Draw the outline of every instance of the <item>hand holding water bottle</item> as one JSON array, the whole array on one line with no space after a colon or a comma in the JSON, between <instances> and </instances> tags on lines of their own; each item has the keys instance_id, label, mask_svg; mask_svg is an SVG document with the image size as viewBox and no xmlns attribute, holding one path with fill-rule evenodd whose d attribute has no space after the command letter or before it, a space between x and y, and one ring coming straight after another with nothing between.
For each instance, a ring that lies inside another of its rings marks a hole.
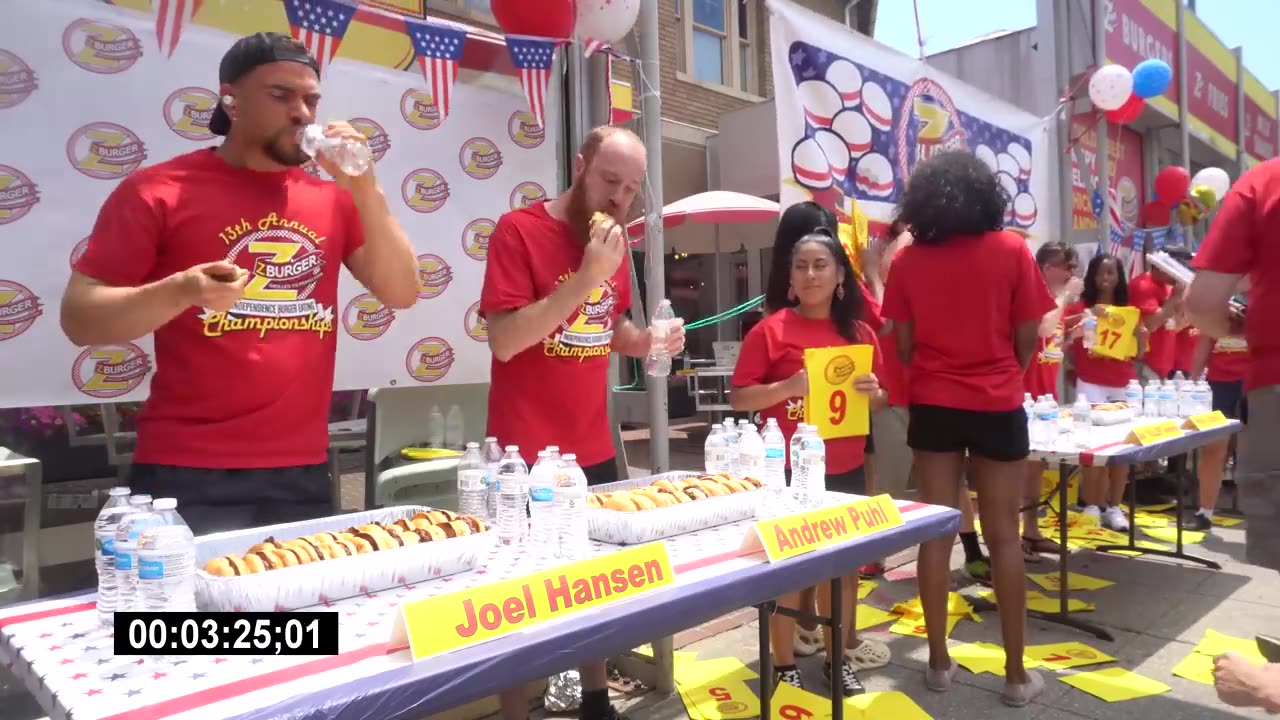
<instances>
[{"instance_id":1,"label":"hand holding water bottle","mask_svg":"<svg viewBox=\"0 0 1280 720\"><path fill-rule=\"evenodd\" d=\"M684 336L683 319L676 317L669 300L664 299L654 313L649 326L650 349L646 358L646 374L653 377L665 377L671 373L671 358L684 350Z\"/></svg>"},{"instance_id":2,"label":"hand holding water bottle","mask_svg":"<svg viewBox=\"0 0 1280 720\"><path fill-rule=\"evenodd\" d=\"M367 144L367 136L346 122L331 122L322 128L317 125L310 125L300 130L299 141L302 150L314 159L341 186L352 189L358 184L371 184L375 182L372 170L374 163L372 153Z\"/></svg>"}]
</instances>

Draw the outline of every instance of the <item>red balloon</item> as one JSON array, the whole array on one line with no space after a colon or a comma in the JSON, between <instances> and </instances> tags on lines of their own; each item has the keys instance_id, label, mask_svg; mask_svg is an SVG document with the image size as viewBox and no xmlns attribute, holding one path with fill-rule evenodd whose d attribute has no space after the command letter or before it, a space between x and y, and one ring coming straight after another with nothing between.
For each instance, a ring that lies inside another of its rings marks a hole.
<instances>
[{"instance_id":1,"label":"red balloon","mask_svg":"<svg viewBox=\"0 0 1280 720\"><path fill-rule=\"evenodd\" d=\"M1170 213L1170 208L1157 201L1152 201L1145 204L1142 209L1140 215L1141 224L1145 227L1152 228L1164 227L1169 225Z\"/></svg>"},{"instance_id":2,"label":"red balloon","mask_svg":"<svg viewBox=\"0 0 1280 720\"><path fill-rule=\"evenodd\" d=\"M1129 123L1137 119L1141 114L1145 105L1145 100L1135 94L1131 94L1130 98L1118 109L1106 112L1107 119L1113 124L1122 125Z\"/></svg>"},{"instance_id":3,"label":"red balloon","mask_svg":"<svg viewBox=\"0 0 1280 720\"><path fill-rule=\"evenodd\" d=\"M576 14L575 0L539 0L535 2L528 0L491 0L491 10L498 25L507 35L525 35L550 38L567 39L572 37Z\"/></svg>"},{"instance_id":4,"label":"red balloon","mask_svg":"<svg viewBox=\"0 0 1280 720\"><path fill-rule=\"evenodd\" d=\"M1168 166L1160 170L1154 182L1156 200L1168 207L1172 207L1185 198L1190 186L1190 177L1186 169L1180 166Z\"/></svg>"}]
</instances>

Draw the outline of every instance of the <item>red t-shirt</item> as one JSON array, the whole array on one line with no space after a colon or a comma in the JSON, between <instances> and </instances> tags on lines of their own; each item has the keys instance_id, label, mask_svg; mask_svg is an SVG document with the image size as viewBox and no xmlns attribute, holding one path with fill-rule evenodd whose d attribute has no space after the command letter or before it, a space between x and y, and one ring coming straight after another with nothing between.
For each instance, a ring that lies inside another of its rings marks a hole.
<instances>
[{"instance_id":1,"label":"red t-shirt","mask_svg":"<svg viewBox=\"0 0 1280 720\"><path fill-rule=\"evenodd\" d=\"M1132 305L1139 308L1144 320L1157 312L1173 293L1173 287L1159 283L1148 271L1134 278L1129 285L1129 298ZM1167 377L1173 369L1176 346L1176 333L1169 330L1167 322L1150 333L1147 348L1143 356L1143 362L1163 377Z\"/></svg>"},{"instance_id":2,"label":"red t-shirt","mask_svg":"<svg viewBox=\"0 0 1280 720\"><path fill-rule=\"evenodd\" d=\"M857 322L857 343L851 343L839 334L829 319L817 320L806 318L787 308L770 315L754 326L744 339L731 382L733 387L745 387L777 382L790 378L803 368L804 349L843 346L853 344L873 345L873 366L871 371L879 377L881 372L879 346L874 333L867 323ZM826 441L826 469L829 474L848 472L864 465L865 435ZM775 418L789 442L799 422L804 421L804 397L794 397L760 411L761 419ZM855 376L866 373L855 370Z\"/></svg>"},{"instance_id":3,"label":"red t-shirt","mask_svg":"<svg viewBox=\"0 0 1280 720\"><path fill-rule=\"evenodd\" d=\"M876 371L880 384L886 391L889 404L903 407L907 405L906 396L904 371L898 357L892 334L885 335L884 330L886 323L882 315L882 306L860 282L863 293L865 308L863 319L875 334L880 344L881 370Z\"/></svg>"},{"instance_id":4,"label":"red t-shirt","mask_svg":"<svg viewBox=\"0 0 1280 720\"><path fill-rule=\"evenodd\" d=\"M576 453L579 464L586 467L615 457L607 410L608 378L612 337L617 320L629 309L631 296L628 262L625 258L611 279L594 289L581 305L546 338L504 362L492 358L487 431L504 445L518 445L526 462L533 463L538 452L551 444L559 446L562 453ZM503 215L491 236L480 308L483 314L517 310L551 295L560 283L570 278L581 265L585 249L566 224L549 216L542 202Z\"/></svg>"},{"instance_id":5,"label":"red t-shirt","mask_svg":"<svg viewBox=\"0 0 1280 720\"><path fill-rule=\"evenodd\" d=\"M335 366L337 289L341 263L364 242L359 216L349 193L298 168L277 172L259 172L227 165L212 149L203 149L133 172L111 193L99 213L86 250L74 267L82 274L112 286L139 286L203 263L226 259L252 274L243 299L227 314L208 313L202 308L191 306L154 333L156 369L145 406L138 419L135 462L205 468L248 469L325 463L328 444L327 426Z\"/></svg>"},{"instance_id":6,"label":"red t-shirt","mask_svg":"<svg viewBox=\"0 0 1280 720\"><path fill-rule=\"evenodd\" d=\"M1195 350L1200 337L1199 331L1193 326L1187 326L1177 333L1175 340L1174 360L1172 369L1189 373L1191 369Z\"/></svg>"},{"instance_id":7,"label":"red t-shirt","mask_svg":"<svg viewBox=\"0 0 1280 720\"><path fill-rule=\"evenodd\" d=\"M1249 306L1245 331L1251 358L1251 366L1246 382L1248 389L1280 384L1280 322L1275 321L1280 314L1280 159L1271 159L1245 172L1223 199L1208 233L1193 262L1194 268L1234 275L1248 275L1250 279Z\"/></svg>"},{"instance_id":8,"label":"red t-shirt","mask_svg":"<svg viewBox=\"0 0 1280 720\"><path fill-rule=\"evenodd\" d=\"M1122 361L1096 355L1085 351L1082 337L1078 337L1071 342L1068 350L1078 378L1088 383L1112 388L1123 387L1136 377L1134 359ZM1077 301L1066 308L1064 312L1064 322L1067 327L1074 327L1081 322L1085 309L1084 301Z\"/></svg>"},{"instance_id":9,"label":"red t-shirt","mask_svg":"<svg viewBox=\"0 0 1280 720\"><path fill-rule=\"evenodd\" d=\"M1058 397L1058 377L1063 359L1064 324L1060 319L1053 336L1039 339L1038 350L1029 363L1025 377L1025 391L1036 397L1047 394Z\"/></svg>"},{"instance_id":10,"label":"red t-shirt","mask_svg":"<svg viewBox=\"0 0 1280 720\"><path fill-rule=\"evenodd\" d=\"M1218 339L1213 342L1207 365L1208 380L1215 382L1234 382L1243 381L1249 372L1250 364L1250 356L1249 347L1244 337L1227 337Z\"/></svg>"},{"instance_id":11,"label":"red t-shirt","mask_svg":"<svg viewBox=\"0 0 1280 720\"><path fill-rule=\"evenodd\" d=\"M979 411L1008 411L1022 407L1024 373L1014 351L1014 327L1026 323L1037 323L1056 305L1026 244L1022 237L1004 230L976 236L956 237L937 245L914 243L899 253L891 266L883 311L884 318L914 325L914 350L909 366L908 402Z\"/></svg>"}]
</instances>

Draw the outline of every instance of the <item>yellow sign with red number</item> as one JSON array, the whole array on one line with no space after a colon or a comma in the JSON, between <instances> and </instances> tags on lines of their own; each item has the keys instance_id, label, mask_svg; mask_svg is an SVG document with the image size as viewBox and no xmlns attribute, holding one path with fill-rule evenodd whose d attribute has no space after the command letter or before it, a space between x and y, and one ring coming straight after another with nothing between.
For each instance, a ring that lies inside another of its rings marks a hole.
<instances>
[{"instance_id":1,"label":"yellow sign with red number","mask_svg":"<svg viewBox=\"0 0 1280 720\"><path fill-rule=\"evenodd\" d=\"M815 426L820 437L825 440L868 435L870 426L870 408L868 396L855 390L853 384L854 378L871 373L874 348L870 345L849 345L805 350L804 365L808 379L808 394L805 401L805 418L807 423Z\"/></svg>"},{"instance_id":2,"label":"yellow sign with red number","mask_svg":"<svg viewBox=\"0 0 1280 720\"><path fill-rule=\"evenodd\" d=\"M1096 343L1091 350L1092 354L1117 360L1127 360L1135 357L1138 351L1137 336L1137 328L1141 313L1137 307L1124 307L1108 306L1106 315L1098 319Z\"/></svg>"}]
</instances>

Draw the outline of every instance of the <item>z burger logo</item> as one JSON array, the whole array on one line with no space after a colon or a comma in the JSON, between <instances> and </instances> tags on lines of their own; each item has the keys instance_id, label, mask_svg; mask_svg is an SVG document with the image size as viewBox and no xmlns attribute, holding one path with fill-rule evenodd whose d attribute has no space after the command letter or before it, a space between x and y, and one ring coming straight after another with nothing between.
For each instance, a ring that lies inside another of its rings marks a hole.
<instances>
[{"instance_id":1,"label":"z burger logo","mask_svg":"<svg viewBox=\"0 0 1280 720\"><path fill-rule=\"evenodd\" d=\"M417 297L421 299L430 299L438 297L447 289L452 279L452 269L443 258L432 254L418 255L418 282Z\"/></svg>"},{"instance_id":2,"label":"z burger logo","mask_svg":"<svg viewBox=\"0 0 1280 720\"><path fill-rule=\"evenodd\" d=\"M496 144L487 138L475 137L464 142L459 153L459 163L465 174L475 179L484 180L494 177L503 164L503 157Z\"/></svg>"},{"instance_id":3,"label":"z burger logo","mask_svg":"<svg viewBox=\"0 0 1280 720\"><path fill-rule=\"evenodd\" d=\"M34 72L23 60L16 55L8 51L0 49L0 109L6 109L14 107L20 104L30 96L38 87Z\"/></svg>"},{"instance_id":4,"label":"z burger logo","mask_svg":"<svg viewBox=\"0 0 1280 720\"><path fill-rule=\"evenodd\" d=\"M534 115L530 112L521 110L513 113L508 122L508 133L513 142L518 146L525 149L531 149L539 147L545 141L545 130L538 124Z\"/></svg>"},{"instance_id":5,"label":"z burger logo","mask_svg":"<svg viewBox=\"0 0 1280 720\"><path fill-rule=\"evenodd\" d=\"M97 74L113 74L125 71L132 67L143 54L140 41L132 31L126 28L90 19L77 19L64 30L62 42L65 55L78 67Z\"/></svg>"},{"instance_id":6,"label":"z burger logo","mask_svg":"<svg viewBox=\"0 0 1280 720\"><path fill-rule=\"evenodd\" d=\"M390 138L384 128L372 119L361 117L351 119L350 124L366 137L368 146L375 162L380 161L391 147Z\"/></svg>"},{"instance_id":7,"label":"z burger logo","mask_svg":"<svg viewBox=\"0 0 1280 720\"><path fill-rule=\"evenodd\" d=\"M480 218L470 222L463 230L461 242L465 254L470 258L481 261L485 261L487 256L489 240L496 226L496 222L488 218Z\"/></svg>"},{"instance_id":8,"label":"z burger logo","mask_svg":"<svg viewBox=\"0 0 1280 720\"><path fill-rule=\"evenodd\" d=\"M435 382L445 377L455 360L454 350L445 339L437 337L428 337L415 342L406 356L406 368L410 377L417 381L426 383Z\"/></svg>"},{"instance_id":9,"label":"z burger logo","mask_svg":"<svg viewBox=\"0 0 1280 720\"><path fill-rule=\"evenodd\" d=\"M451 193L448 183L439 172L425 168L419 168L409 173L405 178L402 184L402 196L405 203L413 210L420 213L432 213L442 208Z\"/></svg>"},{"instance_id":10,"label":"z burger logo","mask_svg":"<svg viewBox=\"0 0 1280 720\"><path fill-rule=\"evenodd\" d=\"M395 318L394 310L386 307L372 294L366 293L357 296L350 301L344 311L342 320L345 331L353 338L360 341L370 341L385 335Z\"/></svg>"},{"instance_id":11,"label":"z burger logo","mask_svg":"<svg viewBox=\"0 0 1280 720\"><path fill-rule=\"evenodd\" d=\"M94 346L85 349L74 361L71 370L72 380L78 390L91 397L102 399L120 397L138 388L151 370L151 359L141 348L131 343Z\"/></svg>"},{"instance_id":12,"label":"z burger logo","mask_svg":"<svg viewBox=\"0 0 1280 720\"><path fill-rule=\"evenodd\" d=\"M16 222L26 215L39 201L39 191L37 185L20 171L10 166L0 165L0 225Z\"/></svg>"},{"instance_id":13,"label":"z burger logo","mask_svg":"<svg viewBox=\"0 0 1280 720\"><path fill-rule=\"evenodd\" d=\"M442 121L441 115L429 92L421 90L411 89L404 93L401 99L401 114L405 121L412 127L422 130L431 130L439 127Z\"/></svg>"},{"instance_id":14,"label":"z burger logo","mask_svg":"<svg viewBox=\"0 0 1280 720\"><path fill-rule=\"evenodd\" d=\"M120 179L136 169L146 158L146 149L140 138L127 128L113 123L96 122L82 126L72 133L66 146L67 157L73 167L86 176L97 179L110 180Z\"/></svg>"},{"instance_id":15,"label":"z burger logo","mask_svg":"<svg viewBox=\"0 0 1280 720\"><path fill-rule=\"evenodd\" d=\"M18 283L0 279L0 341L8 340L20 335L28 329L42 313L41 299L29 289Z\"/></svg>"},{"instance_id":16,"label":"z burger logo","mask_svg":"<svg viewBox=\"0 0 1280 720\"><path fill-rule=\"evenodd\" d=\"M464 326L468 336L474 340L481 342L487 342L488 338L488 330L486 321L480 312L480 303L478 300L468 308L464 316Z\"/></svg>"},{"instance_id":17,"label":"z burger logo","mask_svg":"<svg viewBox=\"0 0 1280 720\"><path fill-rule=\"evenodd\" d=\"M185 87L170 94L164 103L163 112L167 126L176 134L191 141L204 141L214 137L209 128L209 123L218 100L217 96L212 91L197 87Z\"/></svg>"},{"instance_id":18,"label":"z burger logo","mask_svg":"<svg viewBox=\"0 0 1280 720\"><path fill-rule=\"evenodd\" d=\"M515 187L509 198L510 206L512 210L531 207L537 203L547 198L545 189L537 182L527 181L521 183Z\"/></svg>"}]
</instances>

